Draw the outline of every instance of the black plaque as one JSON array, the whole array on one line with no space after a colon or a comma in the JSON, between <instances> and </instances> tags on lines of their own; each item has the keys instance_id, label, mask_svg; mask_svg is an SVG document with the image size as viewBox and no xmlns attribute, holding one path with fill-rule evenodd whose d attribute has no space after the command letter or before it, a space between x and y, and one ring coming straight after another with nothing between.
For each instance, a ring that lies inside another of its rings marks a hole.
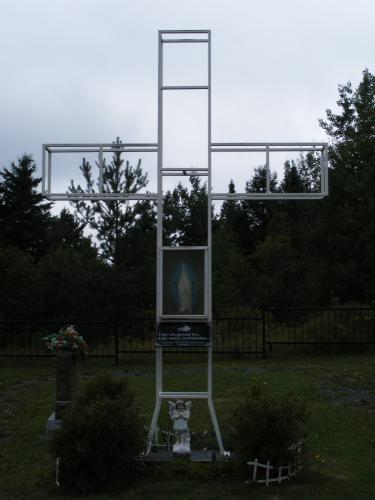
<instances>
[{"instance_id":1,"label":"black plaque","mask_svg":"<svg viewBox=\"0 0 375 500\"><path fill-rule=\"evenodd\" d=\"M166 347L197 347L210 345L210 326L208 323L198 322L163 322L158 324L157 330L156 343L157 346Z\"/></svg>"}]
</instances>

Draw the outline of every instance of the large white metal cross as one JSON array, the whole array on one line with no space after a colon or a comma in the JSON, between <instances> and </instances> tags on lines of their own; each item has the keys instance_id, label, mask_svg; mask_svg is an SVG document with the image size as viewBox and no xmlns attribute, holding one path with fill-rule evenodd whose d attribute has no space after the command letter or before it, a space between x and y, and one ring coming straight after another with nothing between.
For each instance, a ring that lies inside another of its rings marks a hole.
<instances>
[{"instance_id":1,"label":"large white metal cross","mask_svg":"<svg viewBox=\"0 0 375 500\"><path fill-rule=\"evenodd\" d=\"M150 429L146 454L150 454L156 432L162 401L166 399L206 399L221 456L225 453L213 402L211 325L212 321L212 226L211 215L213 200L273 200L322 199L328 192L327 143L253 143L249 142L233 143L213 143L211 136L211 30L166 30L158 32L158 143L92 144L43 144L43 194L51 200L103 200L114 199L131 200L148 199L157 201L157 273L156 318L158 329L156 339L156 401ZM193 167L182 160L182 166L166 165L163 154L165 143L163 135L164 125L164 93L179 91L205 91L207 98L207 160L204 165ZM207 176L207 238L200 246L188 247L168 247L163 245L163 181L166 176ZM104 154L112 151L157 153L157 191L153 193L108 193L103 190L103 178ZM263 152L265 156L266 186L262 192L243 193L213 192L212 183L212 153ZM275 152L312 152L320 154L320 189L314 192L283 193L271 190L270 155ZM163 349L172 346L185 348L204 347L207 351L207 390L202 392L190 391L165 392L163 381ZM53 156L58 153L74 153L93 152L98 154L99 176L97 193L78 193L56 192L52 187ZM195 85L165 85L163 55L165 44L205 44L207 48L207 78L203 85L199 82Z\"/></svg>"}]
</instances>

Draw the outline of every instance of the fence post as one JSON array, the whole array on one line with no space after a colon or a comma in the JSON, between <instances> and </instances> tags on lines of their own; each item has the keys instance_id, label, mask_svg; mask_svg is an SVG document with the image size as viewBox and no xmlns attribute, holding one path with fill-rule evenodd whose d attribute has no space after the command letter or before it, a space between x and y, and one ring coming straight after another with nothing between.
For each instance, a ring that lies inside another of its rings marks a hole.
<instances>
[{"instance_id":1,"label":"fence post","mask_svg":"<svg viewBox=\"0 0 375 500\"><path fill-rule=\"evenodd\" d=\"M5 326L4 316L3 312L0 312L0 348L3 349L4 349L4 353L5 353L7 346L7 341L5 333L6 333Z\"/></svg>"},{"instance_id":2,"label":"fence post","mask_svg":"<svg viewBox=\"0 0 375 500\"><path fill-rule=\"evenodd\" d=\"M119 363L119 320L117 317L115 327L115 365L117 366Z\"/></svg>"},{"instance_id":3,"label":"fence post","mask_svg":"<svg viewBox=\"0 0 375 500\"><path fill-rule=\"evenodd\" d=\"M266 358L266 313L264 307L262 310L262 357L265 358Z\"/></svg>"}]
</instances>

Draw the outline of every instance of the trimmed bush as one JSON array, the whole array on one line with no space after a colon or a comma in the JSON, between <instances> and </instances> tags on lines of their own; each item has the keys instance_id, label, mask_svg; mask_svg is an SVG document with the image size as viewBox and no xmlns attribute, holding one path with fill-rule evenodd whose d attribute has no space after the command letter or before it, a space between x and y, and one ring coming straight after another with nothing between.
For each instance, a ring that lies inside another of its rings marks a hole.
<instances>
[{"instance_id":1,"label":"trimmed bush","mask_svg":"<svg viewBox=\"0 0 375 500\"><path fill-rule=\"evenodd\" d=\"M52 448L55 456L60 458L59 481L63 489L80 493L101 492L118 488L125 488L134 478L140 467L138 456L142 450L143 440L142 432L143 426L139 419L133 403L133 393L129 391L126 379L119 379L106 375L100 375L89 381L70 408L65 413L61 429L55 432L52 442Z\"/></svg>"},{"instance_id":2,"label":"trimmed bush","mask_svg":"<svg viewBox=\"0 0 375 500\"><path fill-rule=\"evenodd\" d=\"M267 385L255 376L251 381L250 387L238 406L234 408L232 416L232 435L235 457L241 464L241 469L244 471L246 462L257 459L265 464L269 459L272 466L283 466L298 459L298 452L296 444L303 440L305 436L303 426L307 418L306 405L291 395L275 395L270 392Z\"/></svg>"}]
</instances>

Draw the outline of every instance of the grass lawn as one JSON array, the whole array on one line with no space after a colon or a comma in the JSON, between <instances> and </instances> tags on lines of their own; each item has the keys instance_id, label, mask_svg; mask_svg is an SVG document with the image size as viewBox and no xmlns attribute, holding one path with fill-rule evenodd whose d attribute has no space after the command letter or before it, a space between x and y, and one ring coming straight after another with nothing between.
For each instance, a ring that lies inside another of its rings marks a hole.
<instances>
[{"instance_id":1,"label":"grass lawn","mask_svg":"<svg viewBox=\"0 0 375 500\"><path fill-rule=\"evenodd\" d=\"M223 360L214 362L214 385L215 405L225 444L229 445L226 431L233 402L240 397L251 376L256 376L278 393L292 392L307 401L310 417L308 425L309 441L308 467L297 479L289 484L269 487L247 485L243 482L211 474L211 466L194 464L186 466L177 464L148 469L140 484L134 486L125 494L82 497L80 498L124 498L128 500L161 499L218 499L321 500L373 500L375 496L375 356L371 354L311 355L288 354L271 359ZM46 420L53 410L54 398L55 369L53 360L0 359L0 499L44 499L63 498L54 485L54 463L44 436ZM80 365L80 383L99 371L108 371L118 376L127 376L134 391L144 425L150 423L154 401L154 366L152 356L136 359L122 359L120 366L114 366L110 360L87 360ZM187 359L181 356L167 358L165 381L167 390L203 390L206 371L204 363ZM205 402L194 401L190 427L197 436L195 445L210 446L211 428ZM160 426L167 429L169 421L165 404ZM204 430L208 431L206 439L201 436Z\"/></svg>"}]
</instances>

